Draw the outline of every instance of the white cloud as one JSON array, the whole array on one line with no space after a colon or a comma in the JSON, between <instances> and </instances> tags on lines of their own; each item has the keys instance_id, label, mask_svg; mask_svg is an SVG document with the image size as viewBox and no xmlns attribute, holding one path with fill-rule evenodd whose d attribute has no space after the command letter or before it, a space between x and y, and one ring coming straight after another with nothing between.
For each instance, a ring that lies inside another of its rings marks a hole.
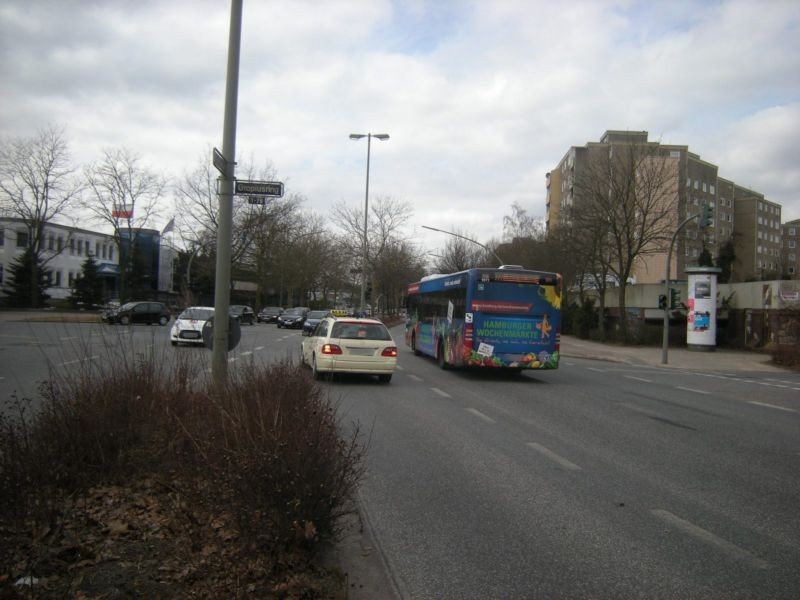
<instances>
[{"instance_id":1,"label":"white cloud","mask_svg":"<svg viewBox=\"0 0 800 600\"><path fill-rule=\"evenodd\" d=\"M306 195L310 207L325 213L334 202L363 203L366 147L347 138L350 132L388 132L392 139L372 144L370 195L390 195L415 205L414 223L470 231L484 241L502 234L502 219L515 201L539 216L544 213L544 173L555 166L570 146L596 140L607 129L647 129L653 139L684 145L719 166L721 175L758 190L784 205L784 215L800 216L798 137L800 6L795 2L567 2L406 2L343 0L324 2L283 1L245 2L238 114L237 150L260 163L272 161L290 191ZM0 107L0 136L29 135L46 123L65 124L79 162L96 160L104 146L127 146L140 154L145 162L177 176L192 167L209 146L221 146L228 26L227 2L26 2L15 0L0 6L0 74L4 100ZM442 246L440 235L417 230L423 240Z\"/></svg>"}]
</instances>

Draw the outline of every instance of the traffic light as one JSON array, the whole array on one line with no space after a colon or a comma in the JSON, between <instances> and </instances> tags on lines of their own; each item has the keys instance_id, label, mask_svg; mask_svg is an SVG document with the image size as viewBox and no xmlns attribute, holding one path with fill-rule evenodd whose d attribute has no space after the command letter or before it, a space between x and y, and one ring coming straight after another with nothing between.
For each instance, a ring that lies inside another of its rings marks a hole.
<instances>
[{"instance_id":1,"label":"traffic light","mask_svg":"<svg viewBox=\"0 0 800 600\"><path fill-rule=\"evenodd\" d=\"M658 298L658 308L664 311L667 307L667 296L664 294L660 294Z\"/></svg>"},{"instance_id":2,"label":"traffic light","mask_svg":"<svg viewBox=\"0 0 800 600\"><path fill-rule=\"evenodd\" d=\"M675 309L679 307L680 301L680 290L674 288L670 288L670 308Z\"/></svg>"},{"instance_id":3,"label":"traffic light","mask_svg":"<svg viewBox=\"0 0 800 600\"><path fill-rule=\"evenodd\" d=\"M707 204L703 204L699 222L699 227L704 228L713 226L713 214L712 207Z\"/></svg>"}]
</instances>

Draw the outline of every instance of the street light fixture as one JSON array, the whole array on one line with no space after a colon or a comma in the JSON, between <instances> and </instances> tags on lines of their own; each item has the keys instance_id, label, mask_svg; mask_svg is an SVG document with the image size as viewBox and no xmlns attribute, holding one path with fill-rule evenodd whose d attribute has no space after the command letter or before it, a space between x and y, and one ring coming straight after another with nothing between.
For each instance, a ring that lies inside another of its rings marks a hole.
<instances>
[{"instance_id":1,"label":"street light fixture","mask_svg":"<svg viewBox=\"0 0 800 600\"><path fill-rule=\"evenodd\" d=\"M422 229L423 228L443 233L457 237L473 243L483 248L488 252L492 254L498 262L501 267L504 264L502 259L498 256L496 252L487 246L477 241L459 234L424 225L422 225Z\"/></svg>"},{"instance_id":2,"label":"street light fixture","mask_svg":"<svg viewBox=\"0 0 800 600\"><path fill-rule=\"evenodd\" d=\"M366 134L349 134L350 140L359 140L365 137L368 139L366 181L365 205L363 235L362 274L360 296L360 310L364 311L366 307L365 298L367 267L367 251L368 219L369 180L371 139L376 138L382 141L389 140L389 134L376 134L368 133Z\"/></svg>"}]
</instances>

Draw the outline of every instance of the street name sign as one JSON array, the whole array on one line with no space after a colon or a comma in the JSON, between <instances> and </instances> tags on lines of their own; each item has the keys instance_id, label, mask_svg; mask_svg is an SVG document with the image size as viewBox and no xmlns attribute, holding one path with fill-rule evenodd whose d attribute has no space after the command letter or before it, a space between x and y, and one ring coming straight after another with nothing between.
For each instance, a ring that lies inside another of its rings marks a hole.
<instances>
[{"instance_id":1,"label":"street name sign","mask_svg":"<svg viewBox=\"0 0 800 600\"><path fill-rule=\"evenodd\" d=\"M235 180L235 195L261 196L283 197L283 182L277 182L255 181L241 180Z\"/></svg>"},{"instance_id":2,"label":"street name sign","mask_svg":"<svg viewBox=\"0 0 800 600\"><path fill-rule=\"evenodd\" d=\"M228 162L217 148L214 148L212 158L213 165L223 176L227 176L228 166Z\"/></svg>"}]
</instances>

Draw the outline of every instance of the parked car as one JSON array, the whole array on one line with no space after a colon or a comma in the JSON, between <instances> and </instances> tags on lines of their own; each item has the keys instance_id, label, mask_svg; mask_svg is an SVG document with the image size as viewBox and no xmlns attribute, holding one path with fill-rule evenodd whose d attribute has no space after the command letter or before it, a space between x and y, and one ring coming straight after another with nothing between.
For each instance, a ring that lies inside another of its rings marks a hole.
<instances>
[{"instance_id":1,"label":"parked car","mask_svg":"<svg viewBox=\"0 0 800 600\"><path fill-rule=\"evenodd\" d=\"M303 324L305 321L306 316L310 310L308 307L296 307L285 310L277 319L277 328L302 328Z\"/></svg>"},{"instance_id":2,"label":"parked car","mask_svg":"<svg viewBox=\"0 0 800 600\"><path fill-rule=\"evenodd\" d=\"M157 323L162 326L166 325L172 316L164 304L160 302L140 301L137 302L129 302L115 309L110 309L101 314L101 318L104 322L111 323L118 323L124 325L135 323L139 323L152 324Z\"/></svg>"},{"instance_id":3,"label":"parked car","mask_svg":"<svg viewBox=\"0 0 800 600\"><path fill-rule=\"evenodd\" d=\"M244 324L255 325L255 315L253 310L251 307L244 305L231 305L229 308L230 315L238 320L240 324Z\"/></svg>"},{"instance_id":4,"label":"parked car","mask_svg":"<svg viewBox=\"0 0 800 600\"><path fill-rule=\"evenodd\" d=\"M310 367L315 379L321 379L325 374L344 373L354 373L376 375L381 382L389 384L397 364L397 347L387 327L379 320L364 318L345 318L327 317L322 319L310 336L305 337L301 344L301 361Z\"/></svg>"},{"instance_id":5,"label":"parked car","mask_svg":"<svg viewBox=\"0 0 800 600\"><path fill-rule=\"evenodd\" d=\"M279 316L283 313L283 309L280 307L264 307L259 312L257 316L258 323L276 323Z\"/></svg>"},{"instance_id":6,"label":"parked car","mask_svg":"<svg viewBox=\"0 0 800 600\"><path fill-rule=\"evenodd\" d=\"M173 346L184 343L191 344L203 344L202 331L205 324L210 318L214 316L214 307L195 306L189 307L179 314L171 330L170 339Z\"/></svg>"},{"instance_id":7,"label":"parked car","mask_svg":"<svg viewBox=\"0 0 800 600\"><path fill-rule=\"evenodd\" d=\"M306 316L305 322L302 327L302 335L311 335L321 320L326 317L331 315L331 311L327 310L311 310Z\"/></svg>"}]
</instances>

